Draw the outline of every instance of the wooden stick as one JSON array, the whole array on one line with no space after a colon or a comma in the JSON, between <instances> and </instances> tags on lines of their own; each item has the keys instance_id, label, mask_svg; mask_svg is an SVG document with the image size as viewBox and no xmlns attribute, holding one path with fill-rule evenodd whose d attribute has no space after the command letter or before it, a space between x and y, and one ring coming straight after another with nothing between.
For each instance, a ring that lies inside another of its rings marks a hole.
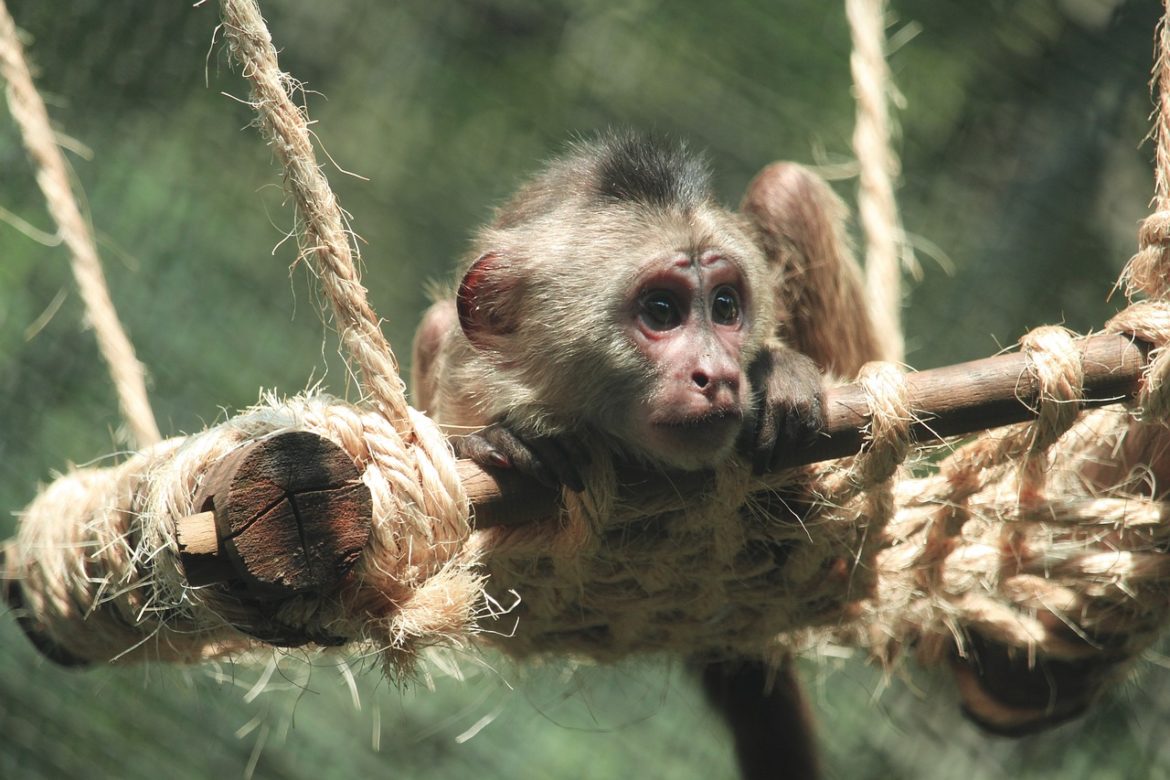
<instances>
[{"instance_id":1,"label":"wooden stick","mask_svg":"<svg viewBox=\"0 0 1170 780\"><path fill-rule=\"evenodd\" d=\"M1028 359L1024 353L1011 353L906 375L909 404L917 418L911 429L915 441L924 442L981 431L1033 418L1040 387L1027 368ZM477 528L521 524L554 516L557 510L558 494L531 481L506 472L486 472L470 461L460 461L459 469L472 504ZM1139 389L1149 347L1124 335L1103 334L1076 340L1084 365L1084 409L1131 399ZM823 436L812 445L785 458L782 466L798 466L851 455L860 451L868 421L865 395L859 385L851 384L829 389L825 394L826 428ZM666 477L639 475L639 490L662 490Z\"/></svg>"}]
</instances>

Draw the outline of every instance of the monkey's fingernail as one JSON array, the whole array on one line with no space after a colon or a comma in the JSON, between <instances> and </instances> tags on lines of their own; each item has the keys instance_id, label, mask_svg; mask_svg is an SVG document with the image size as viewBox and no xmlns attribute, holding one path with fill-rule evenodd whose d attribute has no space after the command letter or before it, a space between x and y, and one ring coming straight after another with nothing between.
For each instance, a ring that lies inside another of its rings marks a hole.
<instances>
[{"instance_id":1,"label":"monkey's fingernail","mask_svg":"<svg viewBox=\"0 0 1170 780\"><path fill-rule=\"evenodd\" d=\"M513 464L510 458L503 453L497 450L493 450L488 453L488 460L491 465L500 468L511 468Z\"/></svg>"}]
</instances>

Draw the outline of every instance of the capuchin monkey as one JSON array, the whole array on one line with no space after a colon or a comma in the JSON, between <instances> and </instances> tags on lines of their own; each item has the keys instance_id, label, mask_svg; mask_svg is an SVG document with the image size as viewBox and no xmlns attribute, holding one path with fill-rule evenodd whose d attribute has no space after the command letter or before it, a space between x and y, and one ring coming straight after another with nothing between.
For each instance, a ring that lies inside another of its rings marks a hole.
<instances>
[{"instance_id":1,"label":"capuchin monkey","mask_svg":"<svg viewBox=\"0 0 1170 780\"><path fill-rule=\"evenodd\" d=\"M824 182L799 165L769 165L751 184L738 214L713 201L706 163L680 143L660 142L621 132L574 145L521 188L477 236L452 297L430 307L415 337L412 378L416 404L455 434L456 453L490 469L514 469L550 486L584 490L588 448L601 446L621 460L667 470L702 471L733 457L745 457L763 474L786 452L809 443L821 430L823 373L847 379L879 352L857 269L843 236L844 207ZM755 658L704 661L701 676L705 691L733 732L743 778L813 778L819 775L810 717L790 662L774 670Z\"/></svg>"}]
</instances>

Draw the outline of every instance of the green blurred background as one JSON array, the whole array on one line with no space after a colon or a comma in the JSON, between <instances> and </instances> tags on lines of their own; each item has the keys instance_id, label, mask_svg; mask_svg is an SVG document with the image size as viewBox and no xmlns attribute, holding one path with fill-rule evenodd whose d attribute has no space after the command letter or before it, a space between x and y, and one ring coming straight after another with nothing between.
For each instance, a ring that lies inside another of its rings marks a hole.
<instances>
[{"instance_id":1,"label":"green blurred background","mask_svg":"<svg viewBox=\"0 0 1170 780\"><path fill-rule=\"evenodd\" d=\"M851 202L849 35L840 1L601 0L272 0L263 4L286 69L306 82L316 133L340 168L326 168L363 241L366 282L390 340L405 359L428 279L442 278L476 226L523 176L573 134L622 124L685 136L711 153L720 194L733 203L756 169L778 157L826 166ZM1120 303L1106 300L1152 194L1148 76L1158 4L1154 0L893 0L891 63L903 96L901 206L925 273L907 296L908 362L923 368L991 354L1037 324L1063 323L1082 331L1098 326ZM676 660L650 659L613 668L518 667L467 651L434 659L432 681L401 692L358 658L349 672L290 656L277 666L62 670L37 657L8 616L0 616L0 777L730 778L734 769L725 734ZM112 294L150 376L152 398L165 436L194 431L255 401L262 387L293 393L318 380L339 395L351 389L306 270L293 268L292 219L272 156L249 125L245 85L227 65L214 3L9 0L54 119L92 154L69 153L103 250ZM839 778L1170 777L1170 751L1161 732L1170 710L1170 676L1153 653L1087 719L1020 743L984 737L960 718L948 679L909 668L890 682L855 658L821 658L805 664L831 774ZM116 404L70 278L64 249L35 242L5 220L0 228L0 535L10 535L18 512L55 471L125 450ZM0 207L51 232L33 176L6 110L0 109Z\"/></svg>"}]
</instances>

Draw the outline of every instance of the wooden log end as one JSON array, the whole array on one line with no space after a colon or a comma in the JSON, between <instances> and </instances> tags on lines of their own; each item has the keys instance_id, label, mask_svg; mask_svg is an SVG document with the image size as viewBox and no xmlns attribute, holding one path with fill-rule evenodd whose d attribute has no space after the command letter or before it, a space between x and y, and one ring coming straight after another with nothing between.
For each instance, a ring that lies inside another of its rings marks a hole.
<instances>
[{"instance_id":1,"label":"wooden log end","mask_svg":"<svg viewBox=\"0 0 1170 780\"><path fill-rule=\"evenodd\" d=\"M355 464L343 450L325 438L309 432L295 431L273 436L238 448L209 471L196 497L197 514L182 519L176 527L181 559L190 585L202 585L226 581L240 581L251 596L267 600L285 598L300 594L328 592L336 588L358 559L368 539L372 521L372 498Z\"/></svg>"}]
</instances>

